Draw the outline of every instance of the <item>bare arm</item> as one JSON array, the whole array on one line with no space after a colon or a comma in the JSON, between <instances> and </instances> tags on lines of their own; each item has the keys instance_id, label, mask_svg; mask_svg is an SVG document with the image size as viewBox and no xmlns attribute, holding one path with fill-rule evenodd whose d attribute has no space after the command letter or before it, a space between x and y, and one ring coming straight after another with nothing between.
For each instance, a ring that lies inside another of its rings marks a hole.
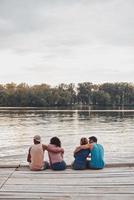
<instances>
[{"instance_id":1,"label":"bare arm","mask_svg":"<svg viewBox=\"0 0 134 200\"><path fill-rule=\"evenodd\" d=\"M53 147L48 145L47 148L48 151L51 152L56 153L60 153L64 154L64 149L60 147L53 146Z\"/></svg>"},{"instance_id":2,"label":"bare arm","mask_svg":"<svg viewBox=\"0 0 134 200\"><path fill-rule=\"evenodd\" d=\"M31 148L30 146L27 157L27 162L31 162L31 156L30 152Z\"/></svg>"},{"instance_id":3,"label":"bare arm","mask_svg":"<svg viewBox=\"0 0 134 200\"><path fill-rule=\"evenodd\" d=\"M87 145L82 145L78 147L77 146L74 152L74 156L75 154L76 153L83 149L91 149L92 147L92 145L90 144L85 144Z\"/></svg>"},{"instance_id":4,"label":"bare arm","mask_svg":"<svg viewBox=\"0 0 134 200\"><path fill-rule=\"evenodd\" d=\"M47 145L43 144L42 145L43 151L47 150Z\"/></svg>"}]
</instances>

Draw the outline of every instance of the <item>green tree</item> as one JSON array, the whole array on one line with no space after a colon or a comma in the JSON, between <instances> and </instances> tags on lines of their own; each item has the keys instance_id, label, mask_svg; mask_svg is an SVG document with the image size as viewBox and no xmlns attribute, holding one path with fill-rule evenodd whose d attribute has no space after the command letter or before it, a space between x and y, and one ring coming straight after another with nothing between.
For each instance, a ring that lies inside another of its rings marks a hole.
<instances>
[{"instance_id":1,"label":"green tree","mask_svg":"<svg viewBox=\"0 0 134 200\"><path fill-rule=\"evenodd\" d=\"M78 83L78 89L77 87L78 95L77 93L78 103L82 103L83 104L88 105L92 104L92 97L91 99L92 95L92 89L94 88L92 83L90 82L86 82L82 83Z\"/></svg>"}]
</instances>

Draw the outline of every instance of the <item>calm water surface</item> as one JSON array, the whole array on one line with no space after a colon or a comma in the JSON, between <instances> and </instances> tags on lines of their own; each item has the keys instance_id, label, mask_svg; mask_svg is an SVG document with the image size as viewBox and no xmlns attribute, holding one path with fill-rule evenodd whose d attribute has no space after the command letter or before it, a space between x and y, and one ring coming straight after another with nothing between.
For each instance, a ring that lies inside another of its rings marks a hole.
<instances>
[{"instance_id":1,"label":"calm water surface","mask_svg":"<svg viewBox=\"0 0 134 200\"><path fill-rule=\"evenodd\" d=\"M32 144L32 139L35 134L41 135L43 143L48 144L52 136L57 136L61 139L63 148L65 149L65 159L67 163L71 163L73 159L73 152L75 147L79 145L80 138L84 136L87 137L94 135L98 138L98 143L100 143L104 146L105 152L105 158L106 162L134 162L134 111L122 112L103 112L99 111L99 112L82 111L74 110L69 111L49 110L50 111L42 110L10 110L2 111L1 109L0 114L0 163L12 163L17 162L26 163L26 157L29 146ZM45 155L47 159L47 152Z\"/></svg>"}]
</instances>

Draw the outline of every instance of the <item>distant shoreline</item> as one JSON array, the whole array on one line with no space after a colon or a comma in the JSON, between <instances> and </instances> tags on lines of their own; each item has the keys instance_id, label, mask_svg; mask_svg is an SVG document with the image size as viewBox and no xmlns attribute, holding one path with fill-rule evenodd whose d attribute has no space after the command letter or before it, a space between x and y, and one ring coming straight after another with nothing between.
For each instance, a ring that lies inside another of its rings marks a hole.
<instances>
[{"instance_id":1,"label":"distant shoreline","mask_svg":"<svg viewBox=\"0 0 134 200\"><path fill-rule=\"evenodd\" d=\"M52 109L80 109L88 109L92 110L101 109L117 109L121 110L128 109L133 109L134 105L134 83L119 82L121 83L114 83L94 84L90 82L84 82L77 85L72 83L68 84L63 83L55 87L53 87L44 83L40 85L36 85L30 86L25 83L22 83L18 85L14 83L9 83L5 85L0 84L0 105L2 108L5 107L14 108L18 107L31 108L43 108L50 109L52 106Z\"/></svg>"},{"instance_id":2,"label":"distant shoreline","mask_svg":"<svg viewBox=\"0 0 134 200\"><path fill-rule=\"evenodd\" d=\"M62 107L62 110L59 106L58 109L56 106L56 109L52 109L52 107L47 107L49 108L43 107L0 107L0 112L3 111L1 112L12 111L26 111L41 112L73 112L71 113L76 112L90 112L94 113L99 112L134 112L134 108L134 107L132 107L133 109L86 109L88 108L83 109L79 108L78 110L78 108L72 109L68 109L68 106L66 110L65 108L63 109Z\"/></svg>"}]
</instances>

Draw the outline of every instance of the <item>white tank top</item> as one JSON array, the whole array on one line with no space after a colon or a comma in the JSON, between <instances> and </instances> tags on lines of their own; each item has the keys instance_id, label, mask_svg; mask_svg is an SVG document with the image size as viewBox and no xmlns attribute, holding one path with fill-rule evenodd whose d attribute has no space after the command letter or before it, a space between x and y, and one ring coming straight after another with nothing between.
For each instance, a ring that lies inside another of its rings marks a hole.
<instances>
[{"instance_id":1,"label":"white tank top","mask_svg":"<svg viewBox=\"0 0 134 200\"><path fill-rule=\"evenodd\" d=\"M44 152L42 146L42 144L35 144L31 146L31 148L30 152L31 158L30 169L33 170L41 170L43 168L44 162Z\"/></svg>"}]
</instances>

